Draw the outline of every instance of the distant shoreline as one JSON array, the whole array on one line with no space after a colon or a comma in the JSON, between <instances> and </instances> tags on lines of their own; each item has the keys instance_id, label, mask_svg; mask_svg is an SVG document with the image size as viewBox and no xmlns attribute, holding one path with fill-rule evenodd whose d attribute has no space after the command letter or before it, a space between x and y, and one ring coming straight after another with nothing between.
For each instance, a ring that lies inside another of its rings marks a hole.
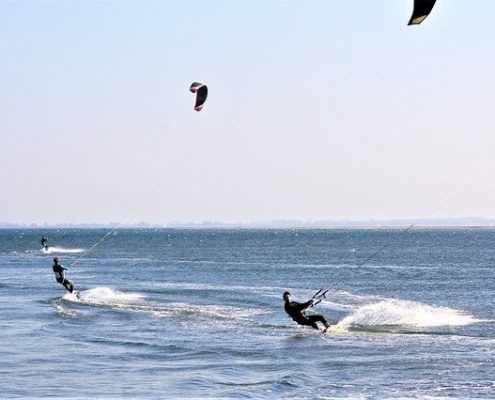
<instances>
[{"instance_id":1,"label":"distant shoreline","mask_svg":"<svg viewBox=\"0 0 495 400\"><path fill-rule=\"evenodd\" d=\"M454 219L408 220L378 220L356 221L347 220L335 221L307 221L289 220L263 221L248 223L226 223L214 221L207 221L199 223L187 222L172 222L161 224L156 224L144 222L124 225L116 222L103 224L76 223L44 224L29 223L31 224L0 223L0 229L100 229L188 229L193 230L224 229L253 230L251 229L282 230L287 229L292 230L301 229L323 230L356 229L389 229L393 230L416 229L495 229L495 219L473 218L460 218Z\"/></svg>"}]
</instances>

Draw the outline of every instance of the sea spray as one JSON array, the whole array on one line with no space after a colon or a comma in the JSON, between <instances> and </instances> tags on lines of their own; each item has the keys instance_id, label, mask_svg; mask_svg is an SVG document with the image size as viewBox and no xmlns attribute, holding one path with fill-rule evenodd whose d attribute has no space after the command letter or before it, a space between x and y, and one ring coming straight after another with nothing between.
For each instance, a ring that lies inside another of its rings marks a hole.
<instances>
[{"instance_id":1,"label":"sea spray","mask_svg":"<svg viewBox=\"0 0 495 400\"><path fill-rule=\"evenodd\" d=\"M436 327L445 326L462 326L480 322L476 318L460 311L445 307L437 307L411 301L389 299L370 304L365 305L358 308L350 315L339 322L340 326L345 328L357 326L361 327L392 326Z\"/></svg>"}]
</instances>

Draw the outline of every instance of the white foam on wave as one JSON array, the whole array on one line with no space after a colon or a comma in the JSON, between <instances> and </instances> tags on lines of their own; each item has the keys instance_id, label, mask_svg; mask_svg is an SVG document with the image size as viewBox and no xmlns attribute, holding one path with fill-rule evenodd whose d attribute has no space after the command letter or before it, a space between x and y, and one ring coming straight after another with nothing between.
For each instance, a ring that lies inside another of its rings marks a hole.
<instances>
[{"instance_id":1,"label":"white foam on wave","mask_svg":"<svg viewBox=\"0 0 495 400\"><path fill-rule=\"evenodd\" d=\"M62 253L71 254L75 254L84 252L84 249L78 248L68 248L53 246L54 247L51 246L47 248L49 249L42 249L41 251L46 254Z\"/></svg>"},{"instance_id":2,"label":"white foam on wave","mask_svg":"<svg viewBox=\"0 0 495 400\"><path fill-rule=\"evenodd\" d=\"M460 311L445 307L436 307L416 302L400 300L383 300L378 302L362 306L358 308L351 314L338 323L339 327L346 328L355 326L364 327L402 326L423 327L462 326L480 322L481 321Z\"/></svg>"}]
</instances>

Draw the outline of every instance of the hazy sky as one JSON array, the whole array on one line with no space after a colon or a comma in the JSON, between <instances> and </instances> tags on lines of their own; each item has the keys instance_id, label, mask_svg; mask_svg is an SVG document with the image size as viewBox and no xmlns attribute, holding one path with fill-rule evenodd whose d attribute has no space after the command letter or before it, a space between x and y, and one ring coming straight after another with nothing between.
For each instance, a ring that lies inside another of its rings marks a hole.
<instances>
[{"instance_id":1,"label":"hazy sky","mask_svg":"<svg viewBox=\"0 0 495 400\"><path fill-rule=\"evenodd\" d=\"M438 0L432 14L419 26L407 27L414 0L368 1L342 1L310 2L257 1L201 2L0 2L0 221L18 223L78 223L200 221L246 222L279 219L370 219L477 216L494 218L495 190L495 1ZM202 112L193 111L194 95L187 90L193 81L207 83L211 94Z\"/></svg>"}]
</instances>

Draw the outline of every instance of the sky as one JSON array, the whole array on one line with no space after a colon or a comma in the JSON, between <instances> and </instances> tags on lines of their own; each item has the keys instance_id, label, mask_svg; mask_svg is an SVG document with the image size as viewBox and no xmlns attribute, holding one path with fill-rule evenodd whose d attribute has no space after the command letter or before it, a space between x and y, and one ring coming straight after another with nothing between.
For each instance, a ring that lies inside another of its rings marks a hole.
<instances>
[{"instance_id":1,"label":"sky","mask_svg":"<svg viewBox=\"0 0 495 400\"><path fill-rule=\"evenodd\" d=\"M151 223L219 221L231 223L294 219L306 221L424 218L495 217L494 105L495 101L495 1L469 0L438 0L430 16L420 26L407 26L414 0L366 1L198 1L0 2L0 223ZM194 112L194 95L187 90L194 80L209 85L209 97L202 112Z\"/></svg>"}]
</instances>

